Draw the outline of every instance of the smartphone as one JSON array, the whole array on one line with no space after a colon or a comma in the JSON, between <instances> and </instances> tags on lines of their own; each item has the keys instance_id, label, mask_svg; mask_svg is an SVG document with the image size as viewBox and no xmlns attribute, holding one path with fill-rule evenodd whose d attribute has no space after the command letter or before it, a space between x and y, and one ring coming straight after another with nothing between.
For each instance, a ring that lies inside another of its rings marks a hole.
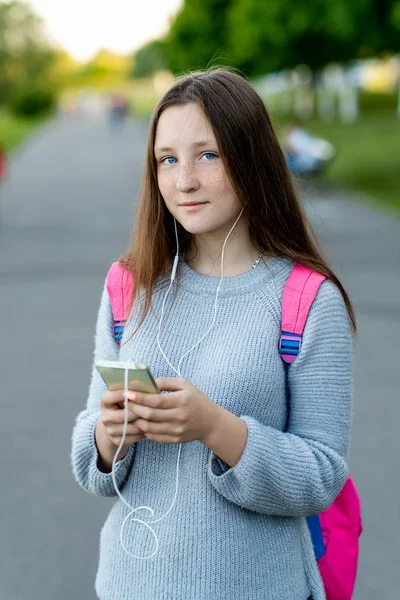
<instances>
[{"instance_id":1,"label":"smartphone","mask_svg":"<svg viewBox=\"0 0 400 600\"><path fill-rule=\"evenodd\" d=\"M160 392L151 373L149 368L144 364L132 362L104 361L98 360L95 364L96 367L107 386L110 391L123 390L125 386L125 370L128 369L128 390L159 394Z\"/></svg>"}]
</instances>

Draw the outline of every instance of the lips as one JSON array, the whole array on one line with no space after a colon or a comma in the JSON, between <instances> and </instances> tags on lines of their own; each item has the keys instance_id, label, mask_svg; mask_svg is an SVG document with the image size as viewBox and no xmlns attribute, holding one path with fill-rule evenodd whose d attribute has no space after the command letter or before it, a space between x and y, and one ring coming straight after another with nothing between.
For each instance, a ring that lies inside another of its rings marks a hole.
<instances>
[{"instance_id":1,"label":"lips","mask_svg":"<svg viewBox=\"0 0 400 600\"><path fill-rule=\"evenodd\" d=\"M199 211L209 202L198 202L192 201L194 202L188 202L180 204L180 207L183 208L186 213Z\"/></svg>"}]
</instances>

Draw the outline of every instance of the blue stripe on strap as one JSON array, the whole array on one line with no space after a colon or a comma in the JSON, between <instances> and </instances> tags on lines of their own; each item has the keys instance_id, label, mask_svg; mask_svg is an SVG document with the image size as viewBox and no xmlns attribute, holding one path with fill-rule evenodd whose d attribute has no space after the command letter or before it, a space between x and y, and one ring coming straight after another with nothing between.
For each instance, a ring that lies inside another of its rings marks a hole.
<instances>
[{"instance_id":1,"label":"blue stripe on strap","mask_svg":"<svg viewBox=\"0 0 400 600\"><path fill-rule=\"evenodd\" d=\"M293 340L294 341L290 341L283 339L281 344L281 348L289 348L298 349L299 347L299 341Z\"/></svg>"},{"instance_id":2,"label":"blue stripe on strap","mask_svg":"<svg viewBox=\"0 0 400 600\"><path fill-rule=\"evenodd\" d=\"M294 356L294 357L298 355L301 347L301 336L297 334L289 332L282 331L280 340L279 351L284 361L294 362L288 359L289 356Z\"/></svg>"},{"instance_id":3,"label":"blue stripe on strap","mask_svg":"<svg viewBox=\"0 0 400 600\"><path fill-rule=\"evenodd\" d=\"M124 330L124 326L121 322L117 322L114 324L113 331L113 336L116 342L118 343L121 341L123 334Z\"/></svg>"}]
</instances>

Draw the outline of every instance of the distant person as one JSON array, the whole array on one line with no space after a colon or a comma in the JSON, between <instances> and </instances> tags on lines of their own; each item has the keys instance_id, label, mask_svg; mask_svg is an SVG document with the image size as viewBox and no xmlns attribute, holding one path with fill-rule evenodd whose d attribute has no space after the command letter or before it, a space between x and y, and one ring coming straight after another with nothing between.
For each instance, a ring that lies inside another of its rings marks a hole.
<instances>
[{"instance_id":1,"label":"distant person","mask_svg":"<svg viewBox=\"0 0 400 600\"><path fill-rule=\"evenodd\" d=\"M322 171L324 168L333 157L335 153L332 145L328 142L315 137L311 134L298 123L290 122L284 127L282 139L282 146L286 156L288 165L290 170L300 175L305 174L316 174Z\"/></svg>"},{"instance_id":2,"label":"distant person","mask_svg":"<svg viewBox=\"0 0 400 600\"><path fill-rule=\"evenodd\" d=\"M150 123L141 195L131 246L113 267L122 270L120 285L105 284L97 320L94 360L136 362L148 365L162 394L127 391L127 379L111 392L93 364L87 407L79 414L73 434L72 461L75 478L86 491L99 496L122 496L117 498L102 529L96 591L100 600L325 600L325 593L306 517L327 510L343 487L348 477L347 457L352 405L352 335L355 323L349 296L314 245L279 144L262 99L244 79L226 69L195 72L177 80L157 104ZM309 312L298 358L290 367L283 362L279 349L282 330L282 291L296 264L309 267L321 283ZM117 305L131 308L127 318L111 313ZM133 282L133 293L126 295L128 281Z\"/></svg>"},{"instance_id":3,"label":"distant person","mask_svg":"<svg viewBox=\"0 0 400 600\"><path fill-rule=\"evenodd\" d=\"M115 93L111 95L110 101L109 112L110 122L114 130L115 129L121 129L125 123L128 115L128 109L129 111L128 103L125 97L121 94Z\"/></svg>"}]
</instances>

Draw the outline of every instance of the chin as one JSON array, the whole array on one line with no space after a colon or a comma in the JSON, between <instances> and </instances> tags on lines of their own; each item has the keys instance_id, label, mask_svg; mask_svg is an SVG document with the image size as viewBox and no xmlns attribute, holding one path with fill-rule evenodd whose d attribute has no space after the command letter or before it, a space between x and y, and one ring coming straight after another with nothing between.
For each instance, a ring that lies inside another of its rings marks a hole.
<instances>
[{"instance_id":1,"label":"chin","mask_svg":"<svg viewBox=\"0 0 400 600\"><path fill-rule=\"evenodd\" d=\"M203 234L210 233L211 230L207 227L206 227L199 225L196 226L196 224L190 223L181 222L182 227L189 233L193 235L199 235Z\"/></svg>"},{"instance_id":2,"label":"chin","mask_svg":"<svg viewBox=\"0 0 400 600\"><path fill-rule=\"evenodd\" d=\"M208 219L200 216L195 216L191 217L185 216L183 218L179 215L180 218L176 217L182 227L189 233L193 235L198 235L208 233L215 230L217 227L213 226L213 224L207 223Z\"/></svg>"}]
</instances>

